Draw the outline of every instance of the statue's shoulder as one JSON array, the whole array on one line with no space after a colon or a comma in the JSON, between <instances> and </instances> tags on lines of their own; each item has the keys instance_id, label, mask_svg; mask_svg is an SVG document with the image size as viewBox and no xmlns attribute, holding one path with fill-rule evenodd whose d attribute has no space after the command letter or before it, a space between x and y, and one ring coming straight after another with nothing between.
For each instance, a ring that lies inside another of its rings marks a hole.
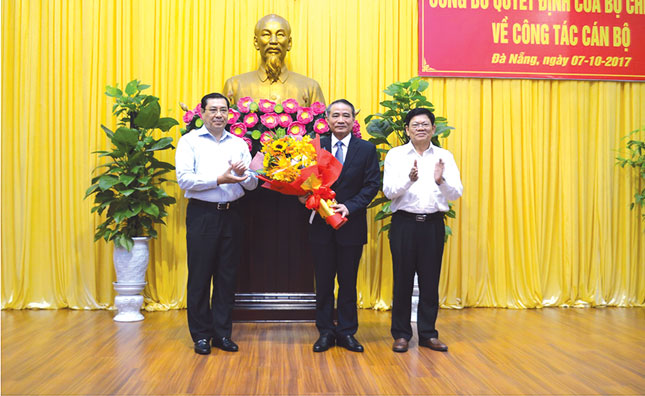
<instances>
[{"instance_id":1,"label":"statue's shoulder","mask_svg":"<svg viewBox=\"0 0 645 396\"><path fill-rule=\"evenodd\" d=\"M258 79L257 75L257 71L251 71L245 73L239 74L231 77L227 79L226 83L229 84L238 83L242 81L247 81L251 79Z\"/></svg>"},{"instance_id":2,"label":"statue's shoulder","mask_svg":"<svg viewBox=\"0 0 645 396\"><path fill-rule=\"evenodd\" d=\"M296 85L309 87L313 88L317 88L319 89L320 87L317 81L313 79L298 73L291 71L290 72L289 79L294 83L296 83Z\"/></svg>"}]
</instances>

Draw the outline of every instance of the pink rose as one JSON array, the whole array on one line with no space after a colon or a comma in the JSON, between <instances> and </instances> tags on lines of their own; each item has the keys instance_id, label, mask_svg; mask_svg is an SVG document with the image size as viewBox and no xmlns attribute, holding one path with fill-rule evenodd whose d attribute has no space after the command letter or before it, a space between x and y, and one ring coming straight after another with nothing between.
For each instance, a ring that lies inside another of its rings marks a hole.
<instances>
[{"instance_id":1,"label":"pink rose","mask_svg":"<svg viewBox=\"0 0 645 396\"><path fill-rule=\"evenodd\" d=\"M261 99L259 102L259 108L261 112L265 113L269 113L274 112L274 109L276 105L276 103L272 101L265 99Z\"/></svg>"},{"instance_id":2,"label":"pink rose","mask_svg":"<svg viewBox=\"0 0 645 396\"><path fill-rule=\"evenodd\" d=\"M278 126L278 115L274 113L268 113L270 114L265 114L261 116L261 123L266 127L269 129L272 129Z\"/></svg>"},{"instance_id":3,"label":"pink rose","mask_svg":"<svg viewBox=\"0 0 645 396\"><path fill-rule=\"evenodd\" d=\"M230 132L234 135L239 137L243 137L246 133L247 132L247 128L245 124L243 123L234 123L230 128Z\"/></svg>"},{"instance_id":4,"label":"pink rose","mask_svg":"<svg viewBox=\"0 0 645 396\"><path fill-rule=\"evenodd\" d=\"M228 124L233 124L237 122L237 121L240 117L241 113L240 113L234 109L230 108L229 110L228 117Z\"/></svg>"},{"instance_id":5,"label":"pink rose","mask_svg":"<svg viewBox=\"0 0 645 396\"><path fill-rule=\"evenodd\" d=\"M354 124L352 129L352 133L355 137L360 138L362 137L360 130L360 124L355 119Z\"/></svg>"},{"instance_id":6,"label":"pink rose","mask_svg":"<svg viewBox=\"0 0 645 396\"><path fill-rule=\"evenodd\" d=\"M325 119L323 118L321 118L315 121L313 128L314 130L317 134L322 134L329 131L329 126Z\"/></svg>"},{"instance_id":7,"label":"pink rose","mask_svg":"<svg viewBox=\"0 0 645 396\"><path fill-rule=\"evenodd\" d=\"M258 123L259 119L258 115L255 113L250 113L245 116L243 121L247 128L251 128L255 126Z\"/></svg>"},{"instance_id":8,"label":"pink rose","mask_svg":"<svg viewBox=\"0 0 645 396\"><path fill-rule=\"evenodd\" d=\"M282 113L278 115L278 122L281 127L285 128L289 126L291 124L292 120L291 116L290 115L285 113Z\"/></svg>"},{"instance_id":9,"label":"pink rose","mask_svg":"<svg viewBox=\"0 0 645 396\"><path fill-rule=\"evenodd\" d=\"M193 111L193 113L196 113L201 119L202 117L202 112L201 103L199 103L195 108Z\"/></svg>"},{"instance_id":10,"label":"pink rose","mask_svg":"<svg viewBox=\"0 0 645 396\"><path fill-rule=\"evenodd\" d=\"M304 123L302 124L306 124L312 122L314 117L313 111L311 108L307 107L303 107L303 108L298 109L297 118L298 121Z\"/></svg>"},{"instance_id":11,"label":"pink rose","mask_svg":"<svg viewBox=\"0 0 645 396\"><path fill-rule=\"evenodd\" d=\"M315 115L319 115L324 113L326 110L326 109L325 105L320 102L314 102L311 107Z\"/></svg>"},{"instance_id":12,"label":"pink rose","mask_svg":"<svg viewBox=\"0 0 645 396\"><path fill-rule=\"evenodd\" d=\"M262 133L259 139L260 143L264 145L265 144L273 140L273 135L272 133L267 131L267 132Z\"/></svg>"},{"instance_id":13,"label":"pink rose","mask_svg":"<svg viewBox=\"0 0 645 396\"><path fill-rule=\"evenodd\" d=\"M248 113L250 110L250 106L253 102L253 98L246 96L248 97L243 97L238 100L237 106L239 111L243 113Z\"/></svg>"},{"instance_id":14,"label":"pink rose","mask_svg":"<svg viewBox=\"0 0 645 396\"><path fill-rule=\"evenodd\" d=\"M247 144L250 152L251 150L252 152L252 140L247 137L242 137L242 138Z\"/></svg>"},{"instance_id":15,"label":"pink rose","mask_svg":"<svg viewBox=\"0 0 645 396\"><path fill-rule=\"evenodd\" d=\"M284 101L283 100L282 104L284 111L285 112L290 114L295 113L298 111L299 106L298 102L294 99L288 99Z\"/></svg>"},{"instance_id":16,"label":"pink rose","mask_svg":"<svg viewBox=\"0 0 645 396\"><path fill-rule=\"evenodd\" d=\"M287 131L289 135L294 136L304 136L306 132L306 128L304 124L300 122L292 122Z\"/></svg>"},{"instance_id":17,"label":"pink rose","mask_svg":"<svg viewBox=\"0 0 645 396\"><path fill-rule=\"evenodd\" d=\"M183 117L183 120L185 124L189 124L192 120L195 114L193 111L187 110L189 111L186 111Z\"/></svg>"}]
</instances>

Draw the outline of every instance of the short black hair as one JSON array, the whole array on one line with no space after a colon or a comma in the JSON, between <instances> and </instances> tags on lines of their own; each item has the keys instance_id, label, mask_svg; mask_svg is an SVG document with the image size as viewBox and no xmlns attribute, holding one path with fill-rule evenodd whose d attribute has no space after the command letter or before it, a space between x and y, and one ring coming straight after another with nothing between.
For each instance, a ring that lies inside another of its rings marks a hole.
<instances>
[{"instance_id":1,"label":"short black hair","mask_svg":"<svg viewBox=\"0 0 645 396\"><path fill-rule=\"evenodd\" d=\"M352 112L352 116L355 117L355 109L352 103L345 99L338 99L330 103L326 109L325 114L327 116L329 116L331 109L332 106L336 104L341 103L347 105L351 108Z\"/></svg>"},{"instance_id":2,"label":"short black hair","mask_svg":"<svg viewBox=\"0 0 645 396\"><path fill-rule=\"evenodd\" d=\"M409 126L409 124L412 118L419 115L427 115L430 120L432 125L436 124L435 123L435 117L434 115L429 109L425 108L417 108L410 110L406 115L404 120L405 126Z\"/></svg>"},{"instance_id":3,"label":"short black hair","mask_svg":"<svg viewBox=\"0 0 645 396\"><path fill-rule=\"evenodd\" d=\"M208 99L224 99L226 102L227 108L231 108L230 107L229 101L227 97L219 93L212 93L205 95L201 100L201 108L204 112L205 111Z\"/></svg>"}]
</instances>

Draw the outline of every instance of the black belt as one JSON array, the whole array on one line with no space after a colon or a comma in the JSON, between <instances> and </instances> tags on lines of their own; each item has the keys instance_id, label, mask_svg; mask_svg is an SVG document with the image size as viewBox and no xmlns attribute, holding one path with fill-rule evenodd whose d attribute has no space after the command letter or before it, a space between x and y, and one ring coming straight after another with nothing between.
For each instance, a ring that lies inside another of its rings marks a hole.
<instances>
[{"instance_id":1,"label":"black belt","mask_svg":"<svg viewBox=\"0 0 645 396\"><path fill-rule=\"evenodd\" d=\"M191 204L199 206L204 207L212 208L218 210L228 210L234 208L238 206L238 201L224 202L211 202L199 200L194 198L190 198L189 200Z\"/></svg>"},{"instance_id":2,"label":"black belt","mask_svg":"<svg viewBox=\"0 0 645 396\"><path fill-rule=\"evenodd\" d=\"M444 212L436 212L428 214L417 214L399 210L399 211L394 212L393 216L400 216L406 218L412 219L418 222L423 222L443 219Z\"/></svg>"}]
</instances>

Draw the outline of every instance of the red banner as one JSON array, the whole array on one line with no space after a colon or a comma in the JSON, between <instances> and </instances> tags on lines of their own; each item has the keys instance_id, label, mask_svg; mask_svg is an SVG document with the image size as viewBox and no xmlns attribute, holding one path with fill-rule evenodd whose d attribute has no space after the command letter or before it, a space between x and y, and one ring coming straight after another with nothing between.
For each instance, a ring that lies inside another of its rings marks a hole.
<instances>
[{"instance_id":1,"label":"red banner","mask_svg":"<svg viewBox=\"0 0 645 396\"><path fill-rule=\"evenodd\" d=\"M420 76L507 78L605 80L645 80L645 0L419 0L419 72Z\"/></svg>"}]
</instances>

